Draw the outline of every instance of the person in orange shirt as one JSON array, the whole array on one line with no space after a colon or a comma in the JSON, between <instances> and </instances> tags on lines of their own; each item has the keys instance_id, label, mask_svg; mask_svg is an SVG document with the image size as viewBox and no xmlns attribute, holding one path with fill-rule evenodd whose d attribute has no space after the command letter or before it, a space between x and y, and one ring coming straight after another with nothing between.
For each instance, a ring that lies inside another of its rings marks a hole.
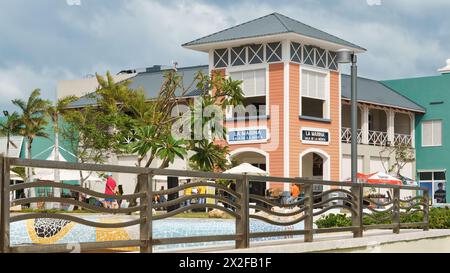
<instances>
[{"instance_id":1,"label":"person in orange shirt","mask_svg":"<svg viewBox=\"0 0 450 273\"><path fill-rule=\"evenodd\" d=\"M290 203L294 202L295 198L296 200L300 194L300 190L298 186L299 185L293 184L291 184L291 196L288 200L288 203Z\"/></svg>"}]
</instances>

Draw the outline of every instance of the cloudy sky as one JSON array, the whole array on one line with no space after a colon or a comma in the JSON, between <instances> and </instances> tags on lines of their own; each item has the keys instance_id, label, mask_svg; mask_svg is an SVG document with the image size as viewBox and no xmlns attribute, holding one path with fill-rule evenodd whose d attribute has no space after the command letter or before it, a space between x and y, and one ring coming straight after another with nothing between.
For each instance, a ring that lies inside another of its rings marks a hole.
<instances>
[{"instance_id":1,"label":"cloudy sky","mask_svg":"<svg viewBox=\"0 0 450 273\"><path fill-rule=\"evenodd\" d=\"M223 29L276 11L360 45L369 50L359 58L360 75L376 79L387 79L433 75L437 74L436 70L445 65L445 60L450 57L450 29L447 22L450 1L446 0L286 0L270 1L162 0L0 0L0 109L11 109L10 100L14 98L24 98L35 88L41 88L44 96L50 99L55 98L57 80L79 78L96 72L104 73L108 70L115 73L125 68L138 68L161 64L169 65L175 59L181 66L207 64L207 55L181 48L180 44Z\"/></svg>"}]
</instances>

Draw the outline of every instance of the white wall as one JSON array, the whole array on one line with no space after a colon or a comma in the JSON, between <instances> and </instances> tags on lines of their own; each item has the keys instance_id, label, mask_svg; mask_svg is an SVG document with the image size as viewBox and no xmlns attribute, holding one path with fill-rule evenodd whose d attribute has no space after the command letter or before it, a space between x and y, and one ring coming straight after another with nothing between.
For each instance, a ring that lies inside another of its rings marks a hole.
<instances>
[{"instance_id":1,"label":"white wall","mask_svg":"<svg viewBox=\"0 0 450 273\"><path fill-rule=\"evenodd\" d=\"M342 157L341 176L341 180L344 181L351 177L351 156L349 155L343 155ZM363 156L358 156L357 161L358 166L357 167L359 173L364 173L364 163Z\"/></svg>"}]
</instances>

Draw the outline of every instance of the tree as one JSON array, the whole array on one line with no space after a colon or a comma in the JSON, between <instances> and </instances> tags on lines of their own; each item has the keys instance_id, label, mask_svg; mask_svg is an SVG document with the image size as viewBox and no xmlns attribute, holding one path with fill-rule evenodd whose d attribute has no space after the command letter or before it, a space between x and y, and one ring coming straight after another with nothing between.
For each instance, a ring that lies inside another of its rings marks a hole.
<instances>
[{"instance_id":1,"label":"tree","mask_svg":"<svg viewBox=\"0 0 450 273\"><path fill-rule=\"evenodd\" d=\"M40 98L40 89L35 89L29 97L27 101L20 99L16 99L11 102L19 108L21 112L19 123L19 134L23 136L27 139L27 145L26 154L28 159L31 159L31 150L33 141L37 137L41 137L48 138L48 134L46 132L45 127L48 123L46 116L47 110L51 102L47 100ZM31 174L28 169L28 179L30 179Z\"/></svg>"},{"instance_id":2,"label":"tree","mask_svg":"<svg viewBox=\"0 0 450 273\"><path fill-rule=\"evenodd\" d=\"M10 145L11 145L15 148L18 148L14 142L10 140L10 135L14 135L19 133L20 123L20 118L19 113L15 112L10 115L8 115L6 120L2 122L0 122L0 136L5 136L7 137L7 141L6 156L9 156Z\"/></svg>"},{"instance_id":3,"label":"tree","mask_svg":"<svg viewBox=\"0 0 450 273\"><path fill-rule=\"evenodd\" d=\"M81 109L68 109L63 112L62 115L64 121L61 130L62 136L65 141L67 141L78 162L83 163L104 163L104 154L108 151L110 143L110 136L107 131L107 127L97 115L97 110L90 107L86 107ZM91 173L87 173L87 175L80 171L80 183L82 187L87 179L88 179Z\"/></svg>"},{"instance_id":4,"label":"tree","mask_svg":"<svg viewBox=\"0 0 450 273\"><path fill-rule=\"evenodd\" d=\"M415 161L415 157L414 152L410 145L405 144L401 143L397 143L393 146L387 146L379 153L382 163L384 158L389 157L394 157L394 163L390 167L388 162L388 168L385 167L383 163L383 167L387 173L395 173L398 177L402 177L401 172L405 165Z\"/></svg>"},{"instance_id":5,"label":"tree","mask_svg":"<svg viewBox=\"0 0 450 273\"><path fill-rule=\"evenodd\" d=\"M69 96L58 100L55 105L49 105L46 111L52 122L53 127L54 139L54 144L55 154L54 161L60 161L59 154L59 148L60 146L59 141L60 127L59 129L60 116L63 112L67 110L67 106L78 99L76 96ZM54 173L55 182L60 182L60 170L55 168ZM55 197L60 197L60 189L55 188ZM60 205L56 203L57 206Z\"/></svg>"}]
</instances>

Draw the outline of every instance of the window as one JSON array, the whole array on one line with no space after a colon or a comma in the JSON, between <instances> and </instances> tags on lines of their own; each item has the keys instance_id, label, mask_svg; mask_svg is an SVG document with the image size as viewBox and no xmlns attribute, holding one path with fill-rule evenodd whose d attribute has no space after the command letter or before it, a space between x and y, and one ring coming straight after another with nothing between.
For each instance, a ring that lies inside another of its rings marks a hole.
<instances>
[{"instance_id":1,"label":"window","mask_svg":"<svg viewBox=\"0 0 450 273\"><path fill-rule=\"evenodd\" d=\"M227 67L228 65L228 55L229 53L228 49L218 49L214 51L214 67L216 68L220 68Z\"/></svg>"},{"instance_id":2,"label":"window","mask_svg":"<svg viewBox=\"0 0 450 273\"><path fill-rule=\"evenodd\" d=\"M419 172L420 186L425 187L429 189L430 200L433 200L433 204L447 204L446 187L446 171L427 171L425 172Z\"/></svg>"},{"instance_id":3,"label":"window","mask_svg":"<svg viewBox=\"0 0 450 273\"><path fill-rule=\"evenodd\" d=\"M244 100L243 105L246 109L250 109L253 111L248 111L244 114L247 116L266 116L266 69L259 69L257 70L251 70L235 72L230 72L229 76L234 80L241 80L242 82L241 87L243 91L245 99ZM233 111L235 110L230 108L231 112L235 112L233 116L240 116L243 109L237 111ZM250 108L249 106L255 106Z\"/></svg>"},{"instance_id":4,"label":"window","mask_svg":"<svg viewBox=\"0 0 450 273\"><path fill-rule=\"evenodd\" d=\"M328 74L309 70L302 70L301 75L301 88L300 92L301 96L301 115L304 116L324 119L328 119L328 100L329 86L327 82L328 78Z\"/></svg>"},{"instance_id":5,"label":"window","mask_svg":"<svg viewBox=\"0 0 450 273\"><path fill-rule=\"evenodd\" d=\"M244 93L244 96L247 97L266 96L266 69L260 69L258 70L252 70L235 72L231 72L229 76L234 80L239 80L243 81L241 87Z\"/></svg>"},{"instance_id":6,"label":"window","mask_svg":"<svg viewBox=\"0 0 450 273\"><path fill-rule=\"evenodd\" d=\"M426 147L437 146L441 146L442 144L442 121L440 120L433 120L429 121L424 121L422 124L422 146Z\"/></svg>"}]
</instances>

